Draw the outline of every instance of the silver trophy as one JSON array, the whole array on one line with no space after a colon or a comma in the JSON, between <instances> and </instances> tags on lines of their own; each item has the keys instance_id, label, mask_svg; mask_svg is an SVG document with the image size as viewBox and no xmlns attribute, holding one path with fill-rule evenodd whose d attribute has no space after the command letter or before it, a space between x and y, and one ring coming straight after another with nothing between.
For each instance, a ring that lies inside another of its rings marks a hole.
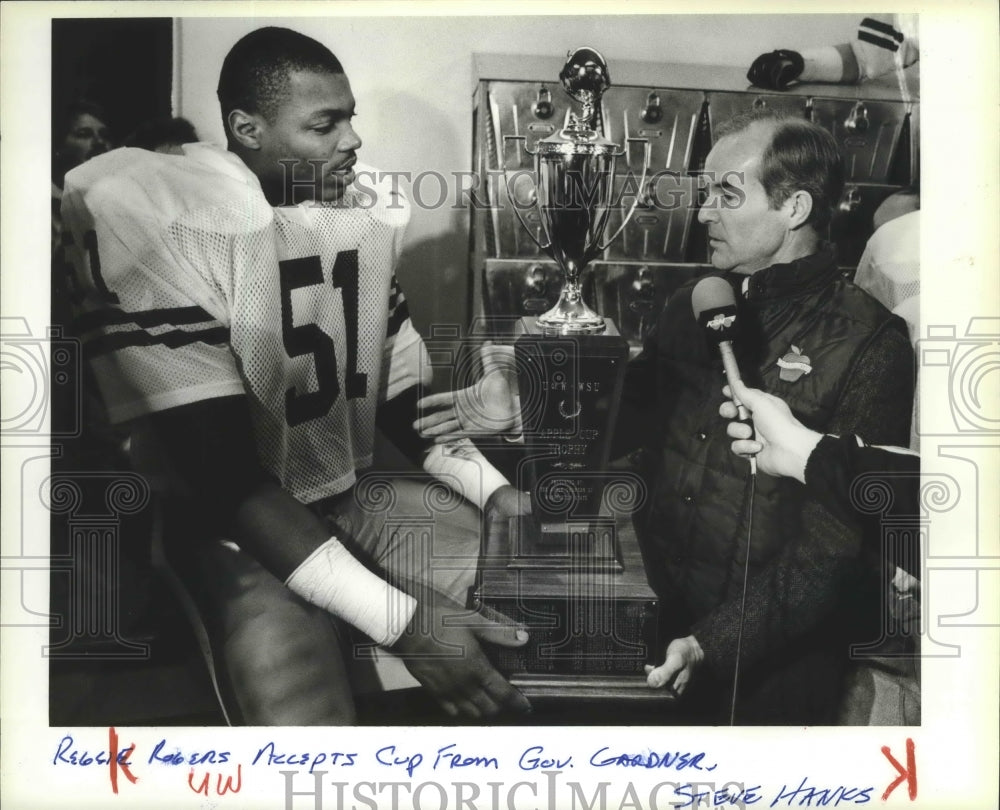
<instances>
[{"instance_id":1,"label":"silver trophy","mask_svg":"<svg viewBox=\"0 0 1000 810\"><path fill-rule=\"evenodd\" d=\"M538 142L535 151L528 149L525 136L507 135L503 141L521 141L523 150L534 158L535 198L545 239L544 243L538 240L515 204L514 211L530 236L563 270L564 282L557 305L536 319L539 330L545 335L571 335L600 334L606 330L605 320L584 302L580 281L583 268L617 238L631 218L638 202L638 193L620 227L605 241L611 211L616 159L627 150L605 137L599 129L601 97L610 85L610 77L605 59L593 48L579 48L570 52L560 75L565 92L582 105L581 115L570 113L567 125L561 130ZM627 143L644 143L642 176L638 188L644 188L650 149L648 140L628 138ZM510 199L514 199L511 189L511 178L504 169Z\"/></svg>"}]
</instances>

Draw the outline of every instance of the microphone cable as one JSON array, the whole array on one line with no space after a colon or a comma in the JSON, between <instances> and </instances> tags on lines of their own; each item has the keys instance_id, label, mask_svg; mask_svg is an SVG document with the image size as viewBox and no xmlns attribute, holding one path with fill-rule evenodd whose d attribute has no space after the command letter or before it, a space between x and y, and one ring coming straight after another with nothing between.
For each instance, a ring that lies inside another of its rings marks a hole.
<instances>
[{"instance_id":1,"label":"microphone cable","mask_svg":"<svg viewBox=\"0 0 1000 810\"><path fill-rule=\"evenodd\" d=\"M731 399L737 410L738 421L752 424L750 412L739 400L731 385L740 379L739 368L733 350L733 341L738 332L738 309L734 292L729 282L718 276L707 276L699 281L692 290L691 302L694 319L704 330L711 342L717 344L726 378L730 385ZM755 457L749 456L750 474L749 479L746 552L742 594L730 711L730 725L735 725L735 717L746 608L757 465Z\"/></svg>"},{"instance_id":2,"label":"microphone cable","mask_svg":"<svg viewBox=\"0 0 1000 810\"><path fill-rule=\"evenodd\" d=\"M748 506L747 537L740 616L735 660L730 712L730 726L735 726L735 719L743 635L744 631L750 556L756 476L756 467L755 458L751 457L751 472L748 483Z\"/></svg>"}]
</instances>

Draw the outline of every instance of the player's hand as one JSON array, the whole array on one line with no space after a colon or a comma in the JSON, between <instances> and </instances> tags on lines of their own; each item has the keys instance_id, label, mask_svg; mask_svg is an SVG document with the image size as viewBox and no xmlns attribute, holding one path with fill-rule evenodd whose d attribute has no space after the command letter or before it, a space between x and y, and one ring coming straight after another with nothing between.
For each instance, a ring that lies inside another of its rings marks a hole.
<instances>
[{"instance_id":1,"label":"player's hand","mask_svg":"<svg viewBox=\"0 0 1000 810\"><path fill-rule=\"evenodd\" d=\"M783 90L801 75L804 69L804 59L798 52L790 50L776 50L759 56L754 60L747 73L747 79L755 86L768 89Z\"/></svg>"},{"instance_id":2,"label":"player's hand","mask_svg":"<svg viewBox=\"0 0 1000 810\"><path fill-rule=\"evenodd\" d=\"M518 516L531 514L531 503L529 493L520 491L511 485L506 485L497 489L488 499L483 510L483 516L484 536L490 536L494 531L496 527L507 527L510 518Z\"/></svg>"},{"instance_id":3,"label":"player's hand","mask_svg":"<svg viewBox=\"0 0 1000 810\"><path fill-rule=\"evenodd\" d=\"M675 639L668 644L664 663L656 667L646 664L647 684L650 688L666 688L678 697L683 695L687 688L695 671L704 659L704 652L693 635L683 638Z\"/></svg>"},{"instance_id":4,"label":"player's hand","mask_svg":"<svg viewBox=\"0 0 1000 810\"><path fill-rule=\"evenodd\" d=\"M481 349L483 376L474 384L464 389L425 396L417 402L420 417L412 424L423 438L432 438L439 444L455 438L503 434L518 435L521 431L521 414L513 347L486 344Z\"/></svg>"},{"instance_id":5,"label":"player's hand","mask_svg":"<svg viewBox=\"0 0 1000 810\"><path fill-rule=\"evenodd\" d=\"M483 511L487 519L498 519L531 514L531 505L529 493L521 491L510 485L505 485L493 492L487 502Z\"/></svg>"},{"instance_id":6,"label":"player's hand","mask_svg":"<svg viewBox=\"0 0 1000 810\"><path fill-rule=\"evenodd\" d=\"M753 414L753 426L737 421L730 422L726 433L735 440L731 445L732 453L741 456L755 456L759 470L772 475L796 478L803 484L806 462L822 435L808 429L797 420L784 400L760 390L746 387L740 380L723 387L724 396L731 397L734 392L742 404ZM727 419L738 419L737 407L728 400L719 407L719 414Z\"/></svg>"},{"instance_id":7,"label":"player's hand","mask_svg":"<svg viewBox=\"0 0 1000 810\"><path fill-rule=\"evenodd\" d=\"M480 641L512 647L523 646L529 638L524 627L489 619L481 615L464 610L440 595L436 594L418 601L417 608L406 630L392 649L401 657L409 671L435 698L449 715L480 719L495 715L503 711L522 713L532 710L529 701L496 671L480 648Z\"/></svg>"}]
</instances>

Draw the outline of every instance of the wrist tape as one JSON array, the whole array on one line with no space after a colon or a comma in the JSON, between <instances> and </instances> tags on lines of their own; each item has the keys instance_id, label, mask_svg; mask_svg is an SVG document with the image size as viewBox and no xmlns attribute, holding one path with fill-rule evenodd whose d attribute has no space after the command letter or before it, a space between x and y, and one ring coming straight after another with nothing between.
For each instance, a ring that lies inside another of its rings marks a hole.
<instances>
[{"instance_id":1,"label":"wrist tape","mask_svg":"<svg viewBox=\"0 0 1000 810\"><path fill-rule=\"evenodd\" d=\"M285 582L288 588L307 601L346 621L383 646L390 646L396 642L407 626L416 608L416 599L395 588L369 570L350 553L335 537L331 537L298 566Z\"/></svg>"},{"instance_id":2,"label":"wrist tape","mask_svg":"<svg viewBox=\"0 0 1000 810\"><path fill-rule=\"evenodd\" d=\"M470 501L482 510L491 495L499 488L509 483L505 477L487 460L469 439L459 439L445 444L434 444L424 460L424 470L433 475Z\"/></svg>"}]
</instances>

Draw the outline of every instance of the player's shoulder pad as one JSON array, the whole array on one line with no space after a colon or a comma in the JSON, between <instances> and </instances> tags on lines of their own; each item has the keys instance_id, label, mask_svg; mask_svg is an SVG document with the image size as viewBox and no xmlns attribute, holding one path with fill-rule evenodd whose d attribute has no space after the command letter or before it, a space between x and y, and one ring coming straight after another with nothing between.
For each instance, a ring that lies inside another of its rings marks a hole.
<instances>
[{"instance_id":1,"label":"player's shoulder pad","mask_svg":"<svg viewBox=\"0 0 1000 810\"><path fill-rule=\"evenodd\" d=\"M67 174L66 189L71 193L81 193L88 209L96 213L127 212L131 217L146 216L165 225L198 211L214 211L213 227L218 228L231 219L235 232L265 226L274 214L262 194L256 179L236 156L210 144L187 145L182 155L159 153L141 149L127 148L117 149L92 159Z\"/></svg>"},{"instance_id":2,"label":"player's shoulder pad","mask_svg":"<svg viewBox=\"0 0 1000 810\"><path fill-rule=\"evenodd\" d=\"M155 162L158 158L158 153L136 148L119 148L97 156L75 167L66 174L64 180L64 194L86 194L101 184L114 183L130 177L134 168L140 175L144 166Z\"/></svg>"}]
</instances>

